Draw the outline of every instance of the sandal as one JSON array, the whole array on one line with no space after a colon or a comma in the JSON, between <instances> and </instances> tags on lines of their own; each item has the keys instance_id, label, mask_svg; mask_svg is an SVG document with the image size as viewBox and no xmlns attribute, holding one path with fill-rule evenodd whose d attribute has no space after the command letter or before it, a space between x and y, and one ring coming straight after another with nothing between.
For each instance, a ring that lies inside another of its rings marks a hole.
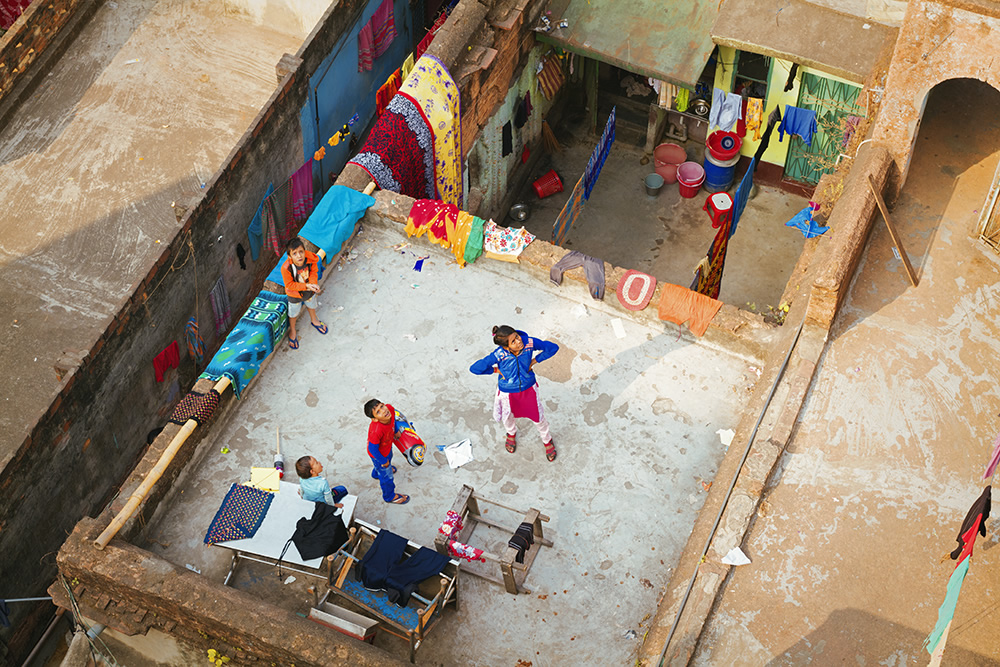
<instances>
[{"instance_id":1,"label":"sandal","mask_svg":"<svg viewBox=\"0 0 1000 667\"><path fill-rule=\"evenodd\" d=\"M554 445L554 441L550 439L549 443L544 443L547 461L552 462L556 460L557 452Z\"/></svg>"},{"instance_id":2,"label":"sandal","mask_svg":"<svg viewBox=\"0 0 1000 667\"><path fill-rule=\"evenodd\" d=\"M289 338L289 347L294 350L299 348L299 343L297 339L295 339Z\"/></svg>"},{"instance_id":3,"label":"sandal","mask_svg":"<svg viewBox=\"0 0 1000 667\"><path fill-rule=\"evenodd\" d=\"M400 505L408 503L410 499L409 495L401 494L396 494L392 501L386 501L392 504L398 504Z\"/></svg>"},{"instance_id":4,"label":"sandal","mask_svg":"<svg viewBox=\"0 0 1000 667\"><path fill-rule=\"evenodd\" d=\"M318 325L311 322L310 321L310 325L320 333L320 334L325 335L328 333L328 329L326 325L322 322Z\"/></svg>"},{"instance_id":5,"label":"sandal","mask_svg":"<svg viewBox=\"0 0 1000 667\"><path fill-rule=\"evenodd\" d=\"M516 449L516 435L509 435L509 433L506 437L505 446L507 452L511 453L515 453Z\"/></svg>"}]
</instances>

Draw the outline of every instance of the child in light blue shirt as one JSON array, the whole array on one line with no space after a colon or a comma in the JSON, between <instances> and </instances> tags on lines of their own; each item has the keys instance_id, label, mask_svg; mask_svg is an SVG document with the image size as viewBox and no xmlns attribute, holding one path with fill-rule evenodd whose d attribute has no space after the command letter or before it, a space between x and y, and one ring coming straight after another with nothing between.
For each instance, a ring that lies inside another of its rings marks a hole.
<instances>
[{"instance_id":1,"label":"child in light blue shirt","mask_svg":"<svg viewBox=\"0 0 1000 667\"><path fill-rule=\"evenodd\" d=\"M331 488L326 478L322 476L323 466L318 460L311 456L304 456L296 461L296 471L300 479L300 494L303 499L314 502L324 502L339 508L344 506L339 502L349 493L344 486L336 486Z\"/></svg>"}]
</instances>

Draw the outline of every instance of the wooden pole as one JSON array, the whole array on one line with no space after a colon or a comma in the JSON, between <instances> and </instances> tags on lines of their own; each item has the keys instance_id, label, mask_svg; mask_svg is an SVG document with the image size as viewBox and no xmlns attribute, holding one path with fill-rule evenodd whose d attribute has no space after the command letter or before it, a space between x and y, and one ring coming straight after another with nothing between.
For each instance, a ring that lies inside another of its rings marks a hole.
<instances>
[{"instance_id":1,"label":"wooden pole","mask_svg":"<svg viewBox=\"0 0 1000 667\"><path fill-rule=\"evenodd\" d=\"M108 526L94 542L94 546L99 550L103 550L109 542L132 516L155 484L166 470L171 461L198 424L194 419L189 419L174 437L150 472L143 481L132 494L121 511L114 517ZM212 388L220 394L231 385L229 378L223 377Z\"/></svg>"},{"instance_id":2,"label":"wooden pole","mask_svg":"<svg viewBox=\"0 0 1000 667\"><path fill-rule=\"evenodd\" d=\"M915 273L907 255L902 245L897 233L890 220L885 202L874 181L869 173L868 178L869 186L876 199L877 204L890 235L893 243L899 253L912 286L917 286L918 282Z\"/></svg>"},{"instance_id":3,"label":"wooden pole","mask_svg":"<svg viewBox=\"0 0 1000 667\"><path fill-rule=\"evenodd\" d=\"M376 183L372 180L365 188L363 191L364 194L369 195L373 193L376 188Z\"/></svg>"}]
</instances>

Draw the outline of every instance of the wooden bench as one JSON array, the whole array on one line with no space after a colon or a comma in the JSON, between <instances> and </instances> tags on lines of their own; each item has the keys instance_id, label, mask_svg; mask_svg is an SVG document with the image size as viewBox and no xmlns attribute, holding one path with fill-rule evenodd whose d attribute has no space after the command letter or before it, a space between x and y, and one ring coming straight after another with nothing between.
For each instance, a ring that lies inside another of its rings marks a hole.
<instances>
[{"instance_id":1,"label":"wooden bench","mask_svg":"<svg viewBox=\"0 0 1000 667\"><path fill-rule=\"evenodd\" d=\"M477 524L484 524L502 531L512 536L517 527L509 528L483 516L480 507L480 502L510 511L523 516L522 522L532 523L534 543L525 551L523 563L516 563L517 549L507 546L500 556L484 551L483 556L487 562L462 563L462 571L503 586L508 593L515 594L522 591L527 574L541 546L553 547L553 542L543 537L542 522L547 522L551 519L534 508L524 512L475 494L474 489L464 484L452 508L462 519L463 528L453 539L439 533L435 539L435 549L440 553L449 555L448 546L449 538L468 545ZM498 567L500 577L495 573Z\"/></svg>"},{"instance_id":2,"label":"wooden bench","mask_svg":"<svg viewBox=\"0 0 1000 667\"><path fill-rule=\"evenodd\" d=\"M445 606L452 604L458 610L458 586L459 562L453 559L448 562L441 574L424 580L412 595L406 607L401 607L389 601L385 591L372 591L365 588L352 572L371 546L381 529L355 518L347 545L338 552L327 557L330 563L328 584L331 591L360 609L363 614L373 616L382 622L381 628L387 632L408 641L410 662L415 662L415 654L425 636L437 623ZM405 552L408 556L420 549L420 545L409 540Z\"/></svg>"}]
</instances>

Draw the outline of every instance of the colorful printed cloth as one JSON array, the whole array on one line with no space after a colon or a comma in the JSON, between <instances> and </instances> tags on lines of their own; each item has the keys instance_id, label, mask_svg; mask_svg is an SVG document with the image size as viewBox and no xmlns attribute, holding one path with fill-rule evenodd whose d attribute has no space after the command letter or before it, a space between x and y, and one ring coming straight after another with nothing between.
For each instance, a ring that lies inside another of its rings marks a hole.
<instances>
[{"instance_id":1,"label":"colorful printed cloth","mask_svg":"<svg viewBox=\"0 0 1000 667\"><path fill-rule=\"evenodd\" d=\"M459 534L463 527L463 522L461 516L456 512L452 510L448 510L446 520L442 522L438 532L448 538L452 538Z\"/></svg>"},{"instance_id":2,"label":"colorful printed cloth","mask_svg":"<svg viewBox=\"0 0 1000 667\"><path fill-rule=\"evenodd\" d=\"M193 317L189 319L185 329L185 337L189 353L196 361L196 365L202 365L204 356L204 342L199 332L198 324L196 318Z\"/></svg>"},{"instance_id":3,"label":"colorful printed cloth","mask_svg":"<svg viewBox=\"0 0 1000 667\"><path fill-rule=\"evenodd\" d=\"M220 396L213 388L207 395L196 392L189 392L175 407L168 421L175 424L184 425L189 419L193 419L199 424L203 424L211 417L218 405Z\"/></svg>"},{"instance_id":4,"label":"colorful printed cloth","mask_svg":"<svg viewBox=\"0 0 1000 667\"><path fill-rule=\"evenodd\" d=\"M243 389L258 373L261 365L274 349L276 343L282 338L288 326L288 306L286 296L262 290L227 337L222 346L209 363L205 371L199 377L215 381L224 376L230 378L236 398L241 398Z\"/></svg>"},{"instance_id":5,"label":"colorful printed cloth","mask_svg":"<svg viewBox=\"0 0 1000 667\"><path fill-rule=\"evenodd\" d=\"M483 556L484 552L482 549L474 548L466 544L453 540L448 540L448 552L450 556L463 559L471 562L476 561L487 562Z\"/></svg>"},{"instance_id":6,"label":"colorful printed cloth","mask_svg":"<svg viewBox=\"0 0 1000 667\"><path fill-rule=\"evenodd\" d=\"M556 245L562 246L568 233L572 227L582 208L584 200L584 178L581 176L574 188L569 198L553 224L552 243Z\"/></svg>"},{"instance_id":7,"label":"colorful printed cloth","mask_svg":"<svg viewBox=\"0 0 1000 667\"><path fill-rule=\"evenodd\" d=\"M393 0L383 0L382 4L377 8L369 23L373 36L373 50L372 54L376 58L384 54L388 49L396 35L393 10Z\"/></svg>"},{"instance_id":8,"label":"colorful printed cloth","mask_svg":"<svg viewBox=\"0 0 1000 667\"><path fill-rule=\"evenodd\" d=\"M462 207L464 184L463 179L460 124L460 93L458 87L445 66L436 57L424 55L417 62L400 89L399 95L407 97L418 105L433 134L433 172L434 198Z\"/></svg>"},{"instance_id":9,"label":"colorful printed cloth","mask_svg":"<svg viewBox=\"0 0 1000 667\"><path fill-rule=\"evenodd\" d=\"M509 255L518 256L536 237L528 232L522 227L517 230L498 226L491 220L484 224L484 242L483 247L485 251L500 255Z\"/></svg>"},{"instance_id":10,"label":"colorful printed cloth","mask_svg":"<svg viewBox=\"0 0 1000 667\"><path fill-rule=\"evenodd\" d=\"M696 270L695 279L689 289L705 295L713 299L717 299L721 288L721 283L725 262L732 223L728 221L721 224L719 229L707 254L708 264L706 271L701 263Z\"/></svg>"},{"instance_id":11,"label":"colorful printed cloth","mask_svg":"<svg viewBox=\"0 0 1000 667\"><path fill-rule=\"evenodd\" d=\"M763 119L763 99L750 97L747 102L746 121L746 129L748 133L753 131L753 139L760 142L761 136L760 131Z\"/></svg>"},{"instance_id":12,"label":"colorful printed cloth","mask_svg":"<svg viewBox=\"0 0 1000 667\"><path fill-rule=\"evenodd\" d=\"M205 536L204 543L209 544L253 537L263 521L275 494L251 487L234 483L226 495Z\"/></svg>"},{"instance_id":13,"label":"colorful printed cloth","mask_svg":"<svg viewBox=\"0 0 1000 667\"><path fill-rule=\"evenodd\" d=\"M591 155L583 175L584 189L584 200L588 200L605 161L615 140L616 118L616 107L613 107L600 140Z\"/></svg>"},{"instance_id":14,"label":"colorful printed cloth","mask_svg":"<svg viewBox=\"0 0 1000 667\"><path fill-rule=\"evenodd\" d=\"M348 164L354 164L364 169L382 190L392 191L412 197L430 199L434 198L434 135L430 125L417 104L407 95L398 92L390 101L385 113L378 118L363 148Z\"/></svg>"},{"instance_id":15,"label":"colorful printed cloth","mask_svg":"<svg viewBox=\"0 0 1000 667\"><path fill-rule=\"evenodd\" d=\"M405 228L408 236L423 236L426 232L430 241L445 248L449 248L454 237L460 210L454 205L435 200L420 199L414 202L409 214Z\"/></svg>"}]
</instances>

